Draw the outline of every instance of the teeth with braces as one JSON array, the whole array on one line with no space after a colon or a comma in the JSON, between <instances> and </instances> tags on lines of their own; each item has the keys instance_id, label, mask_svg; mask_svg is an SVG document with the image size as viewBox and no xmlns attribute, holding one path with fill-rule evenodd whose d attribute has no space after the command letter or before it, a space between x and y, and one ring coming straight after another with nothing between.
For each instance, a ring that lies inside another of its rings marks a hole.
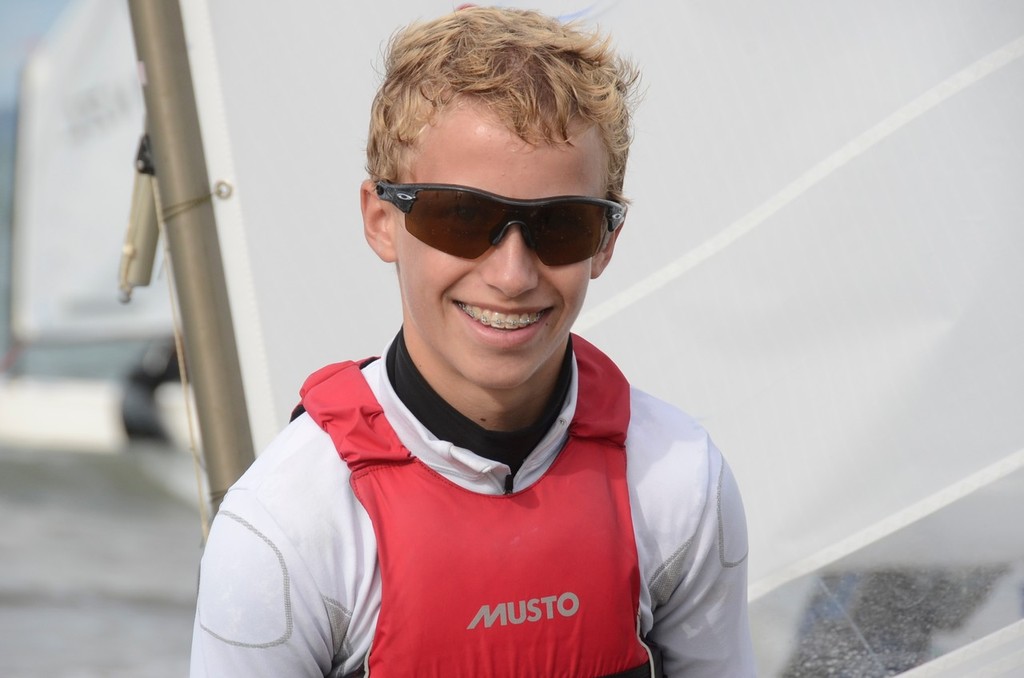
<instances>
[{"instance_id":1,"label":"teeth with braces","mask_svg":"<svg viewBox=\"0 0 1024 678\"><path fill-rule=\"evenodd\" d=\"M538 322L542 314L542 312L517 314L505 314L459 303L459 307L469 316L482 324L498 329L514 330L522 328Z\"/></svg>"}]
</instances>

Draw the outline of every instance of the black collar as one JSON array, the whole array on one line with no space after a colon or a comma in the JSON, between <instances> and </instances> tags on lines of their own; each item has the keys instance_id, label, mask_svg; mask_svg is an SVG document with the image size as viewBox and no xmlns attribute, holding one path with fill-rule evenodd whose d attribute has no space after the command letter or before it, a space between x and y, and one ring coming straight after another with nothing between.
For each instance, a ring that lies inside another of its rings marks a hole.
<instances>
[{"instance_id":1,"label":"black collar","mask_svg":"<svg viewBox=\"0 0 1024 678\"><path fill-rule=\"evenodd\" d=\"M514 475L528 456L556 421L568 394L572 372L572 347L570 339L554 389L539 418L534 424L515 431L494 431L483 428L459 412L436 393L423 377L409 356L401 329L386 356L386 367L389 379L399 398L419 421L435 436L489 459L507 464Z\"/></svg>"}]
</instances>

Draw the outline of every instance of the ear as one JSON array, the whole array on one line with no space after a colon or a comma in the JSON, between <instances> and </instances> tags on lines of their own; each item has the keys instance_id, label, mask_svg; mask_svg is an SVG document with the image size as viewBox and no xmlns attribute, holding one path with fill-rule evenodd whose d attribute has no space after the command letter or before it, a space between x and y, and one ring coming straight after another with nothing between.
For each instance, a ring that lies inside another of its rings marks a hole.
<instances>
[{"instance_id":1,"label":"ear","mask_svg":"<svg viewBox=\"0 0 1024 678\"><path fill-rule=\"evenodd\" d=\"M595 254L591 261L591 268L590 279L596 279L601 275L611 260L617 239L625 226L624 222L620 227L613 232L605 246L602 250Z\"/></svg>"},{"instance_id":2,"label":"ear","mask_svg":"<svg viewBox=\"0 0 1024 678\"><path fill-rule=\"evenodd\" d=\"M371 180L365 180L360 187L360 203L364 226L364 235L368 243L381 260L388 263L393 263L397 260L394 228L398 222L397 218L398 210L385 201L378 198L376 191L376 184Z\"/></svg>"}]
</instances>

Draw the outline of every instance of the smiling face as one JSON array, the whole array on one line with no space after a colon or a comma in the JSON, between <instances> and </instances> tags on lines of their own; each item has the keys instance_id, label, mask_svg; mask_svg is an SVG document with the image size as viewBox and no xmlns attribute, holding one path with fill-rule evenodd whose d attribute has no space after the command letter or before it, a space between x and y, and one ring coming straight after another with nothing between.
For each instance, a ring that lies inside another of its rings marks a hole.
<instances>
[{"instance_id":1,"label":"smiling face","mask_svg":"<svg viewBox=\"0 0 1024 678\"><path fill-rule=\"evenodd\" d=\"M403 308L404 333L410 356L426 380L451 405L481 425L494 430L509 430L531 424L541 411L556 381L571 327L582 307L589 281L601 274L610 259L617 231L607 247L592 258L579 263L555 267L543 265L527 245L517 226L510 228L503 240L475 260L463 259L436 250L410 235L404 226L404 213L377 197L372 181L362 185L361 201L367 240L383 261L396 263ZM607 154L595 129L580 129L569 144L532 146L521 140L478 105L464 101L449 107L419 138L405 175L395 178L398 182L458 184L517 199L530 199L564 195L605 197Z\"/></svg>"}]
</instances>

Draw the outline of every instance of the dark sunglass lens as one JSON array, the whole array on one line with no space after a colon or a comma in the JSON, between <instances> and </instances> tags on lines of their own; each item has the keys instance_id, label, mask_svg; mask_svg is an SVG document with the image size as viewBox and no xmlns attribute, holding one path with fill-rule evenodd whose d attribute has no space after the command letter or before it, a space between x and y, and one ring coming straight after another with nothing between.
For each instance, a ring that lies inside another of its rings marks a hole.
<instances>
[{"instance_id":1,"label":"dark sunglass lens","mask_svg":"<svg viewBox=\"0 0 1024 678\"><path fill-rule=\"evenodd\" d=\"M603 205L578 202L561 202L551 204L537 210L537 215L530 225L539 258L544 264L552 266L571 264L586 260L597 253L606 229L606 209Z\"/></svg>"},{"instance_id":2,"label":"dark sunglass lens","mask_svg":"<svg viewBox=\"0 0 1024 678\"><path fill-rule=\"evenodd\" d=\"M415 237L432 247L454 256L473 259L483 254L490 246L488 235L489 228L497 218L500 206L486 198L466 191L443 189L423 189L418 192L416 200L406 218L406 228Z\"/></svg>"},{"instance_id":3,"label":"dark sunglass lens","mask_svg":"<svg viewBox=\"0 0 1024 678\"><path fill-rule=\"evenodd\" d=\"M541 262L550 267L582 262L596 254L607 231L607 209L604 205L571 199L559 200L545 204L511 205L474 191L446 188L420 188L410 209L405 216L406 229L415 237L431 247L457 257L474 259L482 255L492 246L494 237L503 237L511 223L525 225L524 236L529 246L534 248Z\"/></svg>"}]
</instances>

